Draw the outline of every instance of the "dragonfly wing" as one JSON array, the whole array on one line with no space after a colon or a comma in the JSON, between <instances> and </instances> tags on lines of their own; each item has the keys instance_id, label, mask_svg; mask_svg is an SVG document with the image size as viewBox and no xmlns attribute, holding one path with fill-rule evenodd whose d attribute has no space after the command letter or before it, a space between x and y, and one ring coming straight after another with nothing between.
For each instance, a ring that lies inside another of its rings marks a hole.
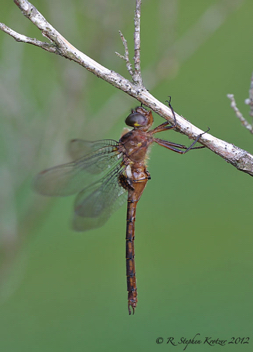
<instances>
[{"instance_id":1,"label":"dragonfly wing","mask_svg":"<svg viewBox=\"0 0 253 352\"><path fill-rule=\"evenodd\" d=\"M68 145L68 151L70 156L73 160L81 158L83 155L90 154L92 151L92 144L94 143L85 140L79 139L74 139L70 141Z\"/></svg>"},{"instance_id":2,"label":"dragonfly wing","mask_svg":"<svg viewBox=\"0 0 253 352\"><path fill-rule=\"evenodd\" d=\"M97 180L101 178L121 162L121 155L118 151L118 142L111 140L107 140L94 142L90 142L79 140L75 140L72 144L73 149L77 150L72 155L78 156L86 150L86 154L82 154L82 157L76 159L75 161L44 170L35 177L33 185L35 190L42 195L53 196L67 196L79 192L90 184L92 184Z\"/></svg>"},{"instance_id":3,"label":"dragonfly wing","mask_svg":"<svg viewBox=\"0 0 253 352\"><path fill-rule=\"evenodd\" d=\"M73 228L77 231L84 231L102 226L106 222L113 212L119 208L127 199L127 191L118 183L118 177L120 170L116 168L109 173L102 181L99 181L88 187L79 193L75 201L75 211L73 221Z\"/></svg>"},{"instance_id":4,"label":"dragonfly wing","mask_svg":"<svg viewBox=\"0 0 253 352\"><path fill-rule=\"evenodd\" d=\"M107 139L95 141L89 141L81 139L74 139L69 142L68 147L68 152L71 158L74 160L81 158L85 155L88 155L93 153L96 151L103 149L105 150L107 146L108 147L118 145L118 142L115 141L111 139Z\"/></svg>"},{"instance_id":5,"label":"dragonfly wing","mask_svg":"<svg viewBox=\"0 0 253 352\"><path fill-rule=\"evenodd\" d=\"M39 173L35 178L33 184L35 191L42 195L49 196L66 196L71 195L81 190L83 183L82 183L84 175L79 173L77 168L73 162L66 164L50 168Z\"/></svg>"}]
</instances>

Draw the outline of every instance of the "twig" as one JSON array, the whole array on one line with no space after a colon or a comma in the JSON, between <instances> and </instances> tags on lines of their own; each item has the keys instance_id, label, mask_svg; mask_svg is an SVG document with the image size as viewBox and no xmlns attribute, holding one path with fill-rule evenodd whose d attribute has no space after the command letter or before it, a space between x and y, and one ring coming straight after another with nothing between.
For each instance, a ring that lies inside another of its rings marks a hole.
<instances>
[{"instance_id":1,"label":"twig","mask_svg":"<svg viewBox=\"0 0 253 352\"><path fill-rule=\"evenodd\" d=\"M141 74L140 57L140 29L141 7L141 0L136 0L136 5L134 21L134 70L133 72L132 67L129 58L129 53L126 39L124 37L120 30L119 32L125 49L125 55L123 56L116 52L117 55L121 58L126 61L126 65L129 72L133 80L134 84L139 86L141 89L144 88Z\"/></svg>"},{"instance_id":2,"label":"twig","mask_svg":"<svg viewBox=\"0 0 253 352\"><path fill-rule=\"evenodd\" d=\"M121 58L126 61L126 65L129 72L132 78L135 85L139 86L140 89L144 89L143 84L141 73L140 58L140 29L141 7L141 0L136 0L136 4L134 22L134 71L132 70L132 66L129 59L129 53L128 49L127 42L122 33L119 31L125 50L125 55L123 56L116 52L117 55Z\"/></svg>"},{"instance_id":3,"label":"twig","mask_svg":"<svg viewBox=\"0 0 253 352\"><path fill-rule=\"evenodd\" d=\"M247 121L243 116L243 115L237 107L233 94L227 94L227 97L230 99L231 103L231 107L234 111L237 117L241 122L244 127L248 129L251 133L253 133L253 129L252 125L250 125Z\"/></svg>"},{"instance_id":4,"label":"twig","mask_svg":"<svg viewBox=\"0 0 253 352\"><path fill-rule=\"evenodd\" d=\"M252 73L250 86L249 95L249 99L248 97L245 101L245 104L250 106L250 112L249 114L252 118L253 116L253 73Z\"/></svg>"},{"instance_id":5,"label":"twig","mask_svg":"<svg viewBox=\"0 0 253 352\"><path fill-rule=\"evenodd\" d=\"M134 28L135 26L134 35L134 66L135 68L133 77L133 81L137 84L141 86L143 85L141 74L140 57L140 29L141 9L141 0L136 0L136 6L134 22Z\"/></svg>"},{"instance_id":6,"label":"twig","mask_svg":"<svg viewBox=\"0 0 253 352\"><path fill-rule=\"evenodd\" d=\"M50 40L51 44L47 44L56 47L54 52L64 57L74 61L86 68L97 76L133 97L146 106L173 124L174 117L170 108L159 101L146 90L142 83L140 72L140 10L141 0L136 0L135 33L135 73L137 78L133 83L123 77L117 73L106 68L84 54L73 46L52 26L45 19L33 5L26 0L15 0L15 2L25 16L41 30L42 34ZM198 141L220 156L239 170L243 171L253 176L253 155L231 144L217 138L209 134L205 133ZM195 139L204 132L179 115L175 113L177 124L177 130L186 135L191 139ZM20 35L12 30L12 37L19 41L28 42ZM30 39L29 43L36 45L47 51L48 47L43 43L39 46L39 41L34 42ZM0 29L6 28L5 24L0 24Z\"/></svg>"},{"instance_id":7,"label":"twig","mask_svg":"<svg viewBox=\"0 0 253 352\"><path fill-rule=\"evenodd\" d=\"M133 78L134 73L132 69L132 66L129 59L129 53L128 48L127 41L123 35L121 31L119 31L120 36L123 44L124 46L125 52L124 56L123 56L117 52L115 52L119 57L126 61L126 66L129 73Z\"/></svg>"},{"instance_id":8,"label":"twig","mask_svg":"<svg viewBox=\"0 0 253 352\"><path fill-rule=\"evenodd\" d=\"M251 124L245 119L243 115L237 107L234 96L233 94L227 94L227 97L230 99L231 103L231 107L235 112L236 115L241 122L243 126L247 129L253 134L253 124ZM249 114L252 118L253 116L253 74L252 74L249 93L249 99L248 97L245 101L245 104L250 106L250 112Z\"/></svg>"},{"instance_id":9,"label":"twig","mask_svg":"<svg viewBox=\"0 0 253 352\"><path fill-rule=\"evenodd\" d=\"M24 35L18 33L6 26L5 24L1 23L0 24L0 29L7 34L8 34L12 37L18 42L22 42L35 45L36 46L40 47L49 52L57 54L57 49L55 45L40 41L34 38L31 38Z\"/></svg>"}]
</instances>

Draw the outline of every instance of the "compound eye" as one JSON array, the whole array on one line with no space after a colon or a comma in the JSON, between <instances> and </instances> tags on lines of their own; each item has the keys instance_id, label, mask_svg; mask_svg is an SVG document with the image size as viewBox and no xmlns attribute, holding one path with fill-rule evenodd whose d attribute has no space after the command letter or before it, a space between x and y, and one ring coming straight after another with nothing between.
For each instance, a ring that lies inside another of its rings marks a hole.
<instances>
[{"instance_id":1,"label":"compound eye","mask_svg":"<svg viewBox=\"0 0 253 352\"><path fill-rule=\"evenodd\" d=\"M127 117L125 121L126 125L133 127L137 127L146 126L148 122L146 117L138 113L134 112Z\"/></svg>"}]
</instances>

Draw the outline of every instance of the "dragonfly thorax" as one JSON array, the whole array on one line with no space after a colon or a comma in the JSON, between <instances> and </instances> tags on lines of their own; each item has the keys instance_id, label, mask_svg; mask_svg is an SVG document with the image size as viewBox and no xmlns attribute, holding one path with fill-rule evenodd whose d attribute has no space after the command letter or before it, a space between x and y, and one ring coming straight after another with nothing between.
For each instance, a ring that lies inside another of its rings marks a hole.
<instances>
[{"instance_id":1,"label":"dragonfly thorax","mask_svg":"<svg viewBox=\"0 0 253 352\"><path fill-rule=\"evenodd\" d=\"M142 131L137 129L133 129L121 137L120 141L119 142L122 147L122 151L125 156L129 161L134 162L140 163L145 162L146 156L148 152L148 149L152 142L153 142L153 138Z\"/></svg>"}]
</instances>

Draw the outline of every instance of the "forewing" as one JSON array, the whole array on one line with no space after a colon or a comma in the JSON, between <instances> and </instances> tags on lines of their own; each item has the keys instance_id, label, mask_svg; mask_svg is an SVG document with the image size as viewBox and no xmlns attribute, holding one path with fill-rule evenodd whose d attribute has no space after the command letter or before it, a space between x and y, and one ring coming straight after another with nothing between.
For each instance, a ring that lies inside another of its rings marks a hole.
<instances>
[{"instance_id":1,"label":"forewing","mask_svg":"<svg viewBox=\"0 0 253 352\"><path fill-rule=\"evenodd\" d=\"M85 155L88 155L93 153L99 150L104 149L107 147L118 145L118 142L115 141L110 139L107 139L95 141L89 141L81 139L74 139L69 142L68 147L68 152L73 161L74 160L81 158Z\"/></svg>"},{"instance_id":2,"label":"forewing","mask_svg":"<svg viewBox=\"0 0 253 352\"><path fill-rule=\"evenodd\" d=\"M118 167L114 169L102 180L100 180L88 187L79 193L76 199L74 208L75 210L73 221L73 228L77 231L84 231L102 226L106 222L113 212L119 208L127 199L127 192L119 183L118 179L119 175L122 171L120 164Z\"/></svg>"},{"instance_id":3,"label":"forewing","mask_svg":"<svg viewBox=\"0 0 253 352\"><path fill-rule=\"evenodd\" d=\"M118 142L111 140L107 140L94 142L90 142L82 140L74 140L72 143L72 156L76 157L75 161L54 167L43 171L36 176L34 180L34 188L39 194L50 196L67 196L79 192L90 184L94 184L98 180L104 177L113 169L120 165L121 161L121 156L118 152Z\"/></svg>"}]
</instances>

